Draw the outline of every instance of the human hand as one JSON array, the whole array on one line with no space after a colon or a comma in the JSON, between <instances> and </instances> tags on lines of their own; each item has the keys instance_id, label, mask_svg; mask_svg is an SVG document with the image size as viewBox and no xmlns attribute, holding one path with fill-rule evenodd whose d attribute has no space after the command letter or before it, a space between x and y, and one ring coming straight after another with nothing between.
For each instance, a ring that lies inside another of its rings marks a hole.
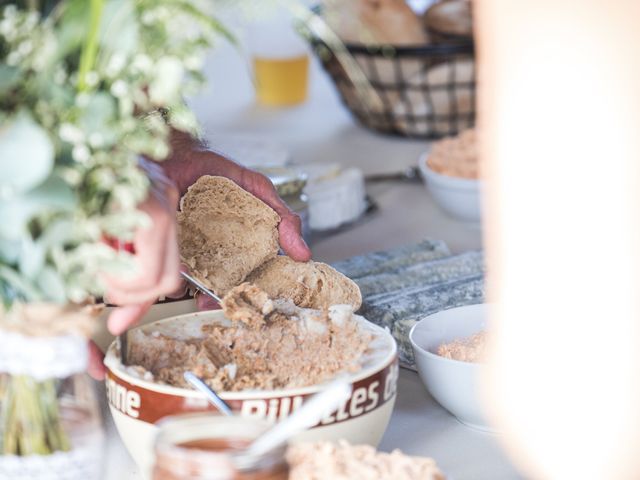
<instances>
[{"instance_id":1,"label":"human hand","mask_svg":"<svg viewBox=\"0 0 640 480\"><path fill-rule=\"evenodd\" d=\"M140 228L135 232L132 244L126 246L134 255L136 270L135 274L129 277L118 277L106 274L102 277L106 284L105 301L117 306L110 314L106 324L113 335L119 335L140 320L158 298L176 292L181 286L179 275L180 262L178 252L176 226L176 211L179 197L177 189L164 175L161 169L150 163L143 163L142 167L147 171L152 184L147 199L139 206L139 210L147 214L152 222L147 228ZM104 378L103 354L94 342L89 343L89 374L96 379Z\"/></svg>"},{"instance_id":2,"label":"human hand","mask_svg":"<svg viewBox=\"0 0 640 480\"><path fill-rule=\"evenodd\" d=\"M309 261L312 255L310 250L302 236L302 227L300 217L288 208L288 207L279 196L275 188L269 179L265 176L259 173L242 167L240 173L236 178L229 177L233 180L241 187L261 200L269 206L280 216L281 220L278 228L279 232L279 240L282 250L295 261L304 262Z\"/></svg>"},{"instance_id":3,"label":"human hand","mask_svg":"<svg viewBox=\"0 0 640 480\"><path fill-rule=\"evenodd\" d=\"M118 277L111 275L105 275L104 280L107 286L106 299L111 303L118 306L108 317L108 327L111 334L118 335L137 322L158 298L176 291L181 285L179 274L180 265L176 229L176 212L179 196L176 188L155 165L145 165L152 183L148 198L139 206L139 210L147 214L151 220L151 225L135 232L132 244L137 273L128 277Z\"/></svg>"},{"instance_id":4,"label":"human hand","mask_svg":"<svg viewBox=\"0 0 640 480\"><path fill-rule=\"evenodd\" d=\"M281 248L288 256L297 261L304 262L311 260L311 251L302 237L300 217L289 209L279 196L271 181L265 176L257 172L241 167L238 172L231 170L229 177L244 189L270 206L282 218L279 227L279 240ZM205 295L196 295L196 303L199 310L208 310L221 308L217 302Z\"/></svg>"}]
</instances>

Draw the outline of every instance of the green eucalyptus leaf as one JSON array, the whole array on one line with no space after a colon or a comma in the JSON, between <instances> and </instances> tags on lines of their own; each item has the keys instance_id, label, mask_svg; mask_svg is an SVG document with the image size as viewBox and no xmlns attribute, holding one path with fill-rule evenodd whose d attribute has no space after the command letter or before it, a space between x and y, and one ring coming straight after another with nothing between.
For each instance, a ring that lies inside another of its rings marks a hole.
<instances>
[{"instance_id":1,"label":"green eucalyptus leaf","mask_svg":"<svg viewBox=\"0 0 640 480\"><path fill-rule=\"evenodd\" d=\"M19 260L19 270L21 274L32 281L36 279L44 267L46 250L43 245L33 241L29 235L23 235L21 243L21 250Z\"/></svg>"},{"instance_id":2,"label":"green eucalyptus leaf","mask_svg":"<svg viewBox=\"0 0 640 480\"><path fill-rule=\"evenodd\" d=\"M32 282L26 279L13 269L0 264L0 278L14 289L20 297L28 301L40 301L44 299L44 297L38 287Z\"/></svg>"},{"instance_id":3,"label":"green eucalyptus leaf","mask_svg":"<svg viewBox=\"0 0 640 480\"><path fill-rule=\"evenodd\" d=\"M63 8L60 20L57 24L57 36L58 44L57 55L59 59L64 58L73 52L79 52L88 33L89 23L89 12L90 2L86 0L68 0L60 7Z\"/></svg>"},{"instance_id":4,"label":"green eucalyptus leaf","mask_svg":"<svg viewBox=\"0 0 640 480\"><path fill-rule=\"evenodd\" d=\"M46 131L35 122L27 112L20 112L13 120L0 129L0 196L10 196L16 193L24 192L35 187L44 181L50 174L54 164L54 147Z\"/></svg>"},{"instance_id":5,"label":"green eucalyptus leaf","mask_svg":"<svg viewBox=\"0 0 640 480\"><path fill-rule=\"evenodd\" d=\"M21 79L20 72L18 68L9 66L5 64L0 64L0 95L5 95L10 90L18 85Z\"/></svg>"},{"instance_id":6,"label":"green eucalyptus leaf","mask_svg":"<svg viewBox=\"0 0 640 480\"><path fill-rule=\"evenodd\" d=\"M72 212L76 204L76 195L67 184L56 175L52 175L43 184L31 191L0 202L0 236L10 239L20 239L26 232L26 225L34 215L47 212Z\"/></svg>"},{"instance_id":7,"label":"green eucalyptus leaf","mask_svg":"<svg viewBox=\"0 0 640 480\"><path fill-rule=\"evenodd\" d=\"M18 261L21 249L20 241L17 239L12 239L4 238L0 236L0 262L8 264L16 264Z\"/></svg>"},{"instance_id":8,"label":"green eucalyptus leaf","mask_svg":"<svg viewBox=\"0 0 640 480\"><path fill-rule=\"evenodd\" d=\"M110 0L105 3L102 18L100 29L100 44L105 58L115 52L126 57L135 53L138 49L139 35L137 17L134 1L130 0Z\"/></svg>"},{"instance_id":9,"label":"green eucalyptus leaf","mask_svg":"<svg viewBox=\"0 0 640 480\"><path fill-rule=\"evenodd\" d=\"M116 117L116 106L115 99L107 93L100 92L90 96L87 104L83 111L82 116L80 120L80 124L83 130L89 135L93 133L97 133L102 135L104 131L109 129L109 125L113 122Z\"/></svg>"},{"instance_id":10,"label":"green eucalyptus leaf","mask_svg":"<svg viewBox=\"0 0 640 480\"><path fill-rule=\"evenodd\" d=\"M63 278L57 271L47 265L41 272L37 280L37 284L40 290L41 290L48 300L59 303L66 301L65 284Z\"/></svg>"},{"instance_id":11,"label":"green eucalyptus leaf","mask_svg":"<svg viewBox=\"0 0 640 480\"><path fill-rule=\"evenodd\" d=\"M53 221L48 224L46 229L42 235L37 241L37 242L45 248L50 248L54 246L61 246L66 244L74 239L74 225L70 218L61 218Z\"/></svg>"}]
</instances>

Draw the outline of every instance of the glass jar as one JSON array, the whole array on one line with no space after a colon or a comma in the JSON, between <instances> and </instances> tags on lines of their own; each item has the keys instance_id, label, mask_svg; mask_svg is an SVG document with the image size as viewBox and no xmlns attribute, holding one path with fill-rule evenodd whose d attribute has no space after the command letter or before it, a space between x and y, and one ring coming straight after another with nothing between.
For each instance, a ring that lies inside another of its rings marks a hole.
<instances>
[{"instance_id":1,"label":"glass jar","mask_svg":"<svg viewBox=\"0 0 640 480\"><path fill-rule=\"evenodd\" d=\"M88 360L88 346L86 338L80 335L67 335L34 337L0 329L0 478L25 479L65 478L71 480L88 480L101 478L103 467L104 435L99 406L95 393L93 381L84 373Z\"/></svg>"},{"instance_id":2,"label":"glass jar","mask_svg":"<svg viewBox=\"0 0 640 480\"><path fill-rule=\"evenodd\" d=\"M239 417L228 417L198 413L167 417L159 422L160 431L157 437L155 449L156 460L152 475L153 480L288 480L288 466L285 460L286 445L260 456L250 456L245 448L270 426L265 422Z\"/></svg>"}]
</instances>

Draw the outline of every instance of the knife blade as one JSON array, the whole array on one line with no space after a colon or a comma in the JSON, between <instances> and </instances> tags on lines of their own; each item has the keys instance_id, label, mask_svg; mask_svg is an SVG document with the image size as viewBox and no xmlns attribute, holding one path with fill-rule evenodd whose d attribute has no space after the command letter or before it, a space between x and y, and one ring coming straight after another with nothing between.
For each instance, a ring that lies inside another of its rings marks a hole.
<instances>
[{"instance_id":1,"label":"knife blade","mask_svg":"<svg viewBox=\"0 0 640 480\"><path fill-rule=\"evenodd\" d=\"M209 289L203 284L199 281L184 271L180 271L181 276L189 283L191 284L203 293L207 295L213 299L220 304L222 304L222 299Z\"/></svg>"}]
</instances>

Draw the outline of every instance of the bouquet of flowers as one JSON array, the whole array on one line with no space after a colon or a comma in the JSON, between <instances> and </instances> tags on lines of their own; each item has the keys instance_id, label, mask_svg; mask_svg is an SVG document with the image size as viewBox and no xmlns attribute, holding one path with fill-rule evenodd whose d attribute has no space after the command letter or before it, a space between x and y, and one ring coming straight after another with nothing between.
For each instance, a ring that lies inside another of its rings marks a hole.
<instances>
[{"instance_id":1,"label":"bouquet of flowers","mask_svg":"<svg viewBox=\"0 0 640 480\"><path fill-rule=\"evenodd\" d=\"M135 207L146 197L149 181L139 165L140 157L160 161L168 155L170 128L191 132L197 128L195 118L183 102L183 96L202 84L201 69L205 53L218 36L232 38L209 10L216 4L210 0L27 0L0 4L0 300L0 329L6 331L20 329L20 308L32 304L79 305L104 292L100 274L117 272L131 267L131 254L111 248L104 239L130 240L135 229L144 225L150 220ZM35 382L18 375L0 374L0 454L44 454L69 448L64 432L60 429L53 380Z\"/></svg>"}]
</instances>

